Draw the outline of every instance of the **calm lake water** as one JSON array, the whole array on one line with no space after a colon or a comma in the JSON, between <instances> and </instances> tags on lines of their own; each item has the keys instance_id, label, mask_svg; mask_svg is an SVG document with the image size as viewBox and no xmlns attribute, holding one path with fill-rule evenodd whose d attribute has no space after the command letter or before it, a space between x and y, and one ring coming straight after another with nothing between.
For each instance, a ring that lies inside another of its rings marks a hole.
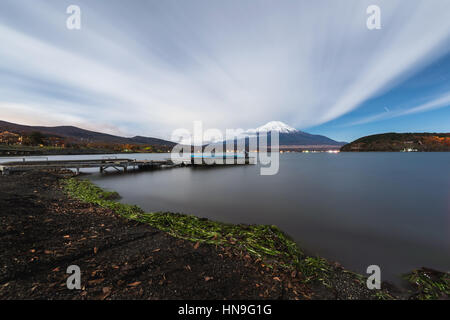
<instances>
[{"instance_id":1,"label":"calm lake water","mask_svg":"<svg viewBox=\"0 0 450 320\"><path fill-rule=\"evenodd\" d=\"M338 261L345 267L356 272L365 273L367 266L374 264L381 266L382 279L398 282L399 275L418 267L425 266L444 271L450 271L450 153L342 153L338 154L318 153L291 153L280 155L280 169L278 174L273 176L260 176L259 165L217 167L213 168L180 168L124 174L92 174L89 178L99 186L119 192L123 202L138 205L147 211L167 211L187 213L224 222L254 224L274 224L292 236L306 252L319 255L333 261ZM136 154L125 157L143 159L167 159L167 154ZM78 156L75 158L93 158L94 156Z\"/></svg>"}]
</instances>

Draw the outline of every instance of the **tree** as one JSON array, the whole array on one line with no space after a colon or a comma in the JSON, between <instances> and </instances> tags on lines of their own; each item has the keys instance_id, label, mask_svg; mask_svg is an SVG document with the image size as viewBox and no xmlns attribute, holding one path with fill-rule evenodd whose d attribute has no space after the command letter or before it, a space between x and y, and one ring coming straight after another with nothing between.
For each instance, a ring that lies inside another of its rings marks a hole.
<instances>
[{"instance_id":1,"label":"tree","mask_svg":"<svg viewBox=\"0 0 450 320\"><path fill-rule=\"evenodd\" d=\"M34 131L36 132L32 132L29 137L29 141L31 145L39 145L44 143L44 140L45 136L40 132Z\"/></svg>"}]
</instances>

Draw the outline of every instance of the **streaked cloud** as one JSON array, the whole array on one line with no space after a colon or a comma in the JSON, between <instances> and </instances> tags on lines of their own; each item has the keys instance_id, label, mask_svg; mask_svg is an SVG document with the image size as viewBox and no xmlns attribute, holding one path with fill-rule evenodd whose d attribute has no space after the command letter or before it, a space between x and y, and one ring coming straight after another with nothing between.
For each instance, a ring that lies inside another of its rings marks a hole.
<instances>
[{"instance_id":1,"label":"streaked cloud","mask_svg":"<svg viewBox=\"0 0 450 320\"><path fill-rule=\"evenodd\" d=\"M393 118L419 113L446 107L450 107L450 92L439 97L425 103L420 104L409 108L405 108L396 110L387 110L390 112L384 112L368 116L346 125L359 125Z\"/></svg>"},{"instance_id":2,"label":"streaked cloud","mask_svg":"<svg viewBox=\"0 0 450 320\"><path fill-rule=\"evenodd\" d=\"M111 133L155 135L168 138L173 128L191 128L193 120L202 120L206 127L230 127L253 128L276 118L300 129L316 125L335 119L353 110L366 101L388 90L429 63L450 52L450 2L446 0L374 1L349 0L345 1L213 1L200 0L178 1L82 1L50 0L32 4L25 0L3 0L0 5L0 109L12 120L34 124L74 124L90 128L103 128ZM66 9L69 4L78 4L82 11L82 30L70 31L65 28ZM369 31L366 27L366 7L375 2L382 8L382 30Z\"/></svg>"}]
</instances>

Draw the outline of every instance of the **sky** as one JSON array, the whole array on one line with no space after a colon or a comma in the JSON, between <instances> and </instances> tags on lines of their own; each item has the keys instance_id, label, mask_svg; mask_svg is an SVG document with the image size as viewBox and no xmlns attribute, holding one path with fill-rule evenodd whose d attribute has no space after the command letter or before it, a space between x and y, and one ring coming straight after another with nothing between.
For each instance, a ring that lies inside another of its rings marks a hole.
<instances>
[{"instance_id":1,"label":"sky","mask_svg":"<svg viewBox=\"0 0 450 320\"><path fill-rule=\"evenodd\" d=\"M282 121L298 129L312 133L323 134L340 141L351 141L364 135L387 132L450 132L450 80L450 0L369 0L276 0L147 0L85 0L1 0L0 8L0 120L32 125L73 125L92 130L127 136L142 135L168 139L176 128L192 129L194 121L202 120L204 129L255 128L273 120ZM78 5L81 10L81 30L69 30L66 25L68 5ZM378 5L381 11L381 29L368 30L366 23L369 16L366 11L369 5Z\"/></svg>"}]
</instances>

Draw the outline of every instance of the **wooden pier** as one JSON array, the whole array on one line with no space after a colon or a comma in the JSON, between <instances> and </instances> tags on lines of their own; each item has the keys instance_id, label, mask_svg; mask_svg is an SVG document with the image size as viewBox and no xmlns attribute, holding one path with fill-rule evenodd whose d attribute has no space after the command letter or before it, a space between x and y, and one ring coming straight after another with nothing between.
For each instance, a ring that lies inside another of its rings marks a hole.
<instances>
[{"instance_id":1,"label":"wooden pier","mask_svg":"<svg viewBox=\"0 0 450 320\"><path fill-rule=\"evenodd\" d=\"M0 170L4 176L5 175L14 172L20 172L34 170L43 170L74 169L79 173L80 169L87 168L98 168L102 174L106 169L111 168L121 172L126 172L130 169L137 170L148 170L186 166L204 166L208 165L251 164L251 160L247 157L238 161L236 157L232 163L215 163L211 161L211 157L201 157L201 160L192 158L187 158L179 162L175 163L170 159L160 160L149 160L123 159L98 159L76 160L35 160L27 161L25 157L20 161L16 161L0 163Z\"/></svg>"},{"instance_id":2,"label":"wooden pier","mask_svg":"<svg viewBox=\"0 0 450 320\"><path fill-rule=\"evenodd\" d=\"M99 168L100 172L104 172L107 168L113 168L119 171L127 172L130 169L139 169L143 170L175 166L171 160L144 160L144 161L129 159L90 159L88 160L58 160L36 161L20 161L0 163L0 170L4 175L13 172L18 172L34 170L63 169L75 169L79 173L80 169L87 168Z\"/></svg>"}]
</instances>

